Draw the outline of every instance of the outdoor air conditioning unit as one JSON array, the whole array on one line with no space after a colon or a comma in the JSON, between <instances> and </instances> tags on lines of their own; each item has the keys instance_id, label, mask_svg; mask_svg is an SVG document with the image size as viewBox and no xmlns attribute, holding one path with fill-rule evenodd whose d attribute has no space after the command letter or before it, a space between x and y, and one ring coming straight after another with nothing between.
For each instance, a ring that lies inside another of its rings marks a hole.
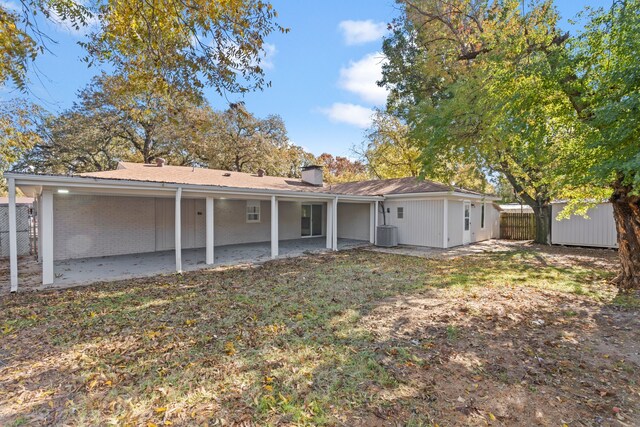
<instances>
[{"instance_id":1,"label":"outdoor air conditioning unit","mask_svg":"<svg viewBox=\"0 0 640 427\"><path fill-rule=\"evenodd\" d=\"M394 247L398 245L398 230L396 226L388 225L377 225L376 245L383 247Z\"/></svg>"}]
</instances>

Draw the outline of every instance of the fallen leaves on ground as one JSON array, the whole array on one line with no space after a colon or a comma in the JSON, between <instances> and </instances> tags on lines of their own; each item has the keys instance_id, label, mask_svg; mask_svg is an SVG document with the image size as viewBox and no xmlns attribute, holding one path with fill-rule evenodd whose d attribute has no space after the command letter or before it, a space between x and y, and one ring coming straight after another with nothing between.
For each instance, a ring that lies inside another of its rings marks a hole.
<instances>
[{"instance_id":1,"label":"fallen leaves on ground","mask_svg":"<svg viewBox=\"0 0 640 427\"><path fill-rule=\"evenodd\" d=\"M502 253L486 253L445 260L418 258L358 250L270 262L258 267L198 272L119 282L58 291L18 293L0 298L0 425L100 425L110 424L135 425L269 424L292 425L635 425L640 424L640 339L639 307L633 298L620 299L608 283L616 265L609 252L528 248Z\"/></svg>"}]
</instances>

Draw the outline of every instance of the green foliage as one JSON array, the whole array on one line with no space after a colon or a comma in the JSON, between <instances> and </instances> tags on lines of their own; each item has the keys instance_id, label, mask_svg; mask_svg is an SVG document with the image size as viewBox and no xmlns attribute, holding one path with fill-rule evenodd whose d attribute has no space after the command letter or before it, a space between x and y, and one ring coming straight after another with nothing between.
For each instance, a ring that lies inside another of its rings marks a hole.
<instances>
[{"instance_id":1,"label":"green foliage","mask_svg":"<svg viewBox=\"0 0 640 427\"><path fill-rule=\"evenodd\" d=\"M7 81L11 81L21 92L26 90L26 76L29 65L35 60L37 56L45 50L45 40L50 40L41 30L37 23L37 16L42 15L46 18L60 18L75 28L86 25L92 15L86 7L74 1L64 0L21 0L19 10L14 10L11 3L0 3L0 86L4 85Z\"/></svg>"},{"instance_id":2,"label":"green foliage","mask_svg":"<svg viewBox=\"0 0 640 427\"><path fill-rule=\"evenodd\" d=\"M366 180L371 178L367 171L367 167L362 163L358 161L353 161L347 157L339 156L334 156L328 153L323 153L315 159L313 163L319 165L323 166L323 181L330 184L342 182L349 182Z\"/></svg>"},{"instance_id":3,"label":"green foliage","mask_svg":"<svg viewBox=\"0 0 640 427\"><path fill-rule=\"evenodd\" d=\"M368 144L364 145L358 154L365 160L372 174L381 179L396 178L419 175L421 167L419 160L420 151L416 143L409 134L409 127L399 118L378 109L373 117L372 127L367 131Z\"/></svg>"},{"instance_id":4,"label":"green foliage","mask_svg":"<svg viewBox=\"0 0 640 427\"><path fill-rule=\"evenodd\" d=\"M571 59L576 65L576 73L579 77L582 90L578 102L586 107L581 113L583 118L594 130L588 141L589 155L596 159L577 170L591 184L603 186L617 181L620 185L629 187L632 194L640 194L640 74L638 70L638 60L640 53L640 2L636 0L615 1L613 7L609 11L599 10L591 14L591 21L582 34L577 38Z\"/></svg>"},{"instance_id":5,"label":"green foliage","mask_svg":"<svg viewBox=\"0 0 640 427\"><path fill-rule=\"evenodd\" d=\"M211 168L253 173L262 168L269 175L278 176L295 177L299 176L301 166L312 161L313 156L291 143L288 137L286 127L281 117L275 115L271 115L263 119L257 118L241 104L234 104L222 112L210 112L209 121L206 134L202 136L201 141L198 146L194 147L194 152L201 163Z\"/></svg>"},{"instance_id":6,"label":"green foliage","mask_svg":"<svg viewBox=\"0 0 640 427\"><path fill-rule=\"evenodd\" d=\"M19 99L0 103L0 194L6 193L6 183L2 173L12 169L21 158L36 144L41 140L41 135L39 131L43 122L47 120L48 114L40 107L25 100Z\"/></svg>"},{"instance_id":7,"label":"green foliage","mask_svg":"<svg viewBox=\"0 0 640 427\"><path fill-rule=\"evenodd\" d=\"M202 0L157 0L146 2L114 0L99 0L88 5L68 0L22 0L20 11L8 10L6 5L0 6L0 86L10 79L19 89L26 89L26 74L31 62L46 48L45 41L52 40L41 31L37 23L38 17L61 21L77 29L94 23L86 40L80 43L87 50L86 63L106 63L133 84L146 85L154 92L164 93L176 86L200 96L207 85L220 92L243 92L263 88L267 83L264 78L264 71L260 65L264 51L264 38L274 31L289 31L274 22L278 15L269 2L246 0L208 1Z\"/></svg>"},{"instance_id":8,"label":"green foliage","mask_svg":"<svg viewBox=\"0 0 640 427\"><path fill-rule=\"evenodd\" d=\"M174 165L190 165L254 173L262 167L268 175L299 177L301 166L315 162L315 157L289 141L285 125L280 117L273 115L263 119L256 118L239 103L222 112L215 111L205 102L189 93L182 93L176 88L171 88L171 95L155 92L147 85L138 86L118 75L114 76L103 74L95 79L80 95L80 102L58 116L48 116L35 127L13 131L21 140L11 142L11 147L21 146L21 150L10 158L17 169L51 173L76 173L114 169L119 160L149 163L159 156ZM6 120L23 121L30 116L18 110L14 113L9 109L5 109Z\"/></svg>"},{"instance_id":9,"label":"green foliage","mask_svg":"<svg viewBox=\"0 0 640 427\"><path fill-rule=\"evenodd\" d=\"M431 0L419 2L403 1L406 22L397 25L393 37L385 41L385 53L391 58L383 81L393 89L389 109L407 117L413 138L420 142L423 172L428 176L433 175L454 179L459 173L459 165L471 164L478 175L482 176L494 171L506 176L520 197L534 207L546 205L558 194L563 185L563 166L572 161L573 147L581 143L582 135L576 132L576 117L561 87L550 83L549 75L554 72L555 52L563 46L564 39L557 29L557 16L549 2L534 2L526 15L522 15L518 2L446 2Z\"/></svg>"}]
</instances>

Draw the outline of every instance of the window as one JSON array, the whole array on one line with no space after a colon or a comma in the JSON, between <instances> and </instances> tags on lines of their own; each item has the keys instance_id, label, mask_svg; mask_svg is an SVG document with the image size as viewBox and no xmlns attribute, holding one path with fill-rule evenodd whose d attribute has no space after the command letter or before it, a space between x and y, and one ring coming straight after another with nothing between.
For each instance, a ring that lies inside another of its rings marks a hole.
<instances>
[{"instance_id":1,"label":"window","mask_svg":"<svg viewBox=\"0 0 640 427\"><path fill-rule=\"evenodd\" d=\"M246 207L246 223L260 223L260 201L254 200L248 200Z\"/></svg>"},{"instance_id":2,"label":"window","mask_svg":"<svg viewBox=\"0 0 640 427\"><path fill-rule=\"evenodd\" d=\"M481 206L481 229L484 229L485 227L485 203L483 202Z\"/></svg>"},{"instance_id":3,"label":"window","mask_svg":"<svg viewBox=\"0 0 640 427\"><path fill-rule=\"evenodd\" d=\"M402 207L397 207L397 218L399 219L403 219L404 217L404 208Z\"/></svg>"}]
</instances>

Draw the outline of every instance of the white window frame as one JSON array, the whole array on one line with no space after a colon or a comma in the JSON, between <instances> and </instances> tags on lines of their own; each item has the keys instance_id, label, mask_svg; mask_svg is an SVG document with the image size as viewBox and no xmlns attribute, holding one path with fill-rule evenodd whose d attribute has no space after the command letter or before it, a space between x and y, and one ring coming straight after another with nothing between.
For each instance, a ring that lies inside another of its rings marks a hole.
<instances>
[{"instance_id":1,"label":"white window frame","mask_svg":"<svg viewBox=\"0 0 640 427\"><path fill-rule=\"evenodd\" d=\"M486 202L482 202L481 207L481 228L483 231L486 227Z\"/></svg>"},{"instance_id":2,"label":"white window frame","mask_svg":"<svg viewBox=\"0 0 640 427\"><path fill-rule=\"evenodd\" d=\"M404 207L399 207L401 206L397 207L396 215L397 219L404 219Z\"/></svg>"},{"instance_id":3,"label":"white window frame","mask_svg":"<svg viewBox=\"0 0 640 427\"><path fill-rule=\"evenodd\" d=\"M260 200L246 200L246 223L261 223L261 204ZM249 217L252 215L256 215L257 217L252 219Z\"/></svg>"}]
</instances>

